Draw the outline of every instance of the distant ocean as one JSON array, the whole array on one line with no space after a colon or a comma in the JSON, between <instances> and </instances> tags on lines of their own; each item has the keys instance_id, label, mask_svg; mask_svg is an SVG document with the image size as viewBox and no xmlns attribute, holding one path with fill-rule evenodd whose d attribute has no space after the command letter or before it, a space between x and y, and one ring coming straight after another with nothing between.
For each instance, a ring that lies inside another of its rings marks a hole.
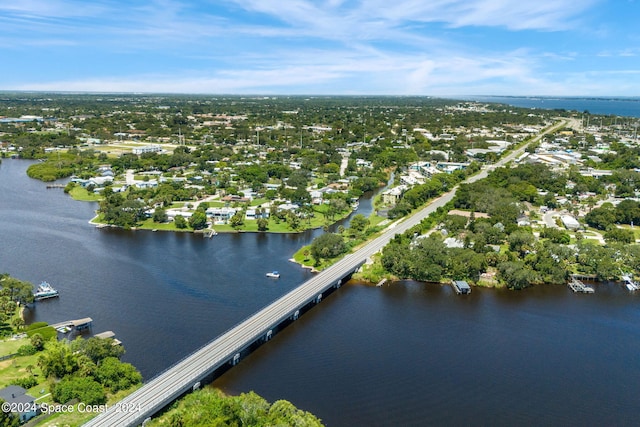
<instances>
[{"instance_id":1,"label":"distant ocean","mask_svg":"<svg viewBox=\"0 0 640 427\"><path fill-rule=\"evenodd\" d=\"M587 111L592 114L609 115L633 117L640 117L640 97L520 97L498 96L470 96L462 99L484 102L498 103L510 105L517 107L545 109L557 109L572 110L580 112Z\"/></svg>"}]
</instances>

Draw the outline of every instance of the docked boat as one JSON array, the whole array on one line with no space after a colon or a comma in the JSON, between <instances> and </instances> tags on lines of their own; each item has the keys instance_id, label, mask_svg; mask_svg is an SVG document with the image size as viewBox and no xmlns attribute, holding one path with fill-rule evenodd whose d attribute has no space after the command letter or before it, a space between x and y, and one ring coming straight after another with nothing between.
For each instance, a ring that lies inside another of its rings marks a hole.
<instances>
[{"instance_id":1,"label":"docked boat","mask_svg":"<svg viewBox=\"0 0 640 427\"><path fill-rule=\"evenodd\" d=\"M46 299L58 297L59 295L58 291L55 289L48 283L45 281L39 285L34 294L34 301L38 301Z\"/></svg>"},{"instance_id":2,"label":"docked boat","mask_svg":"<svg viewBox=\"0 0 640 427\"><path fill-rule=\"evenodd\" d=\"M279 272L277 271L274 271L266 273L266 276L272 278L279 278L280 276Z\"/></svg>"},{"instance_id":3,"label":"docked boat","mask_svg":"<svg viewBox=\"0 0 640 427\"><path fill-rule=\"evenodd\" d=\"M625 283L626 288L630 291L635 291L640 289L640 284L636 283L638 282L633 281L631 274L623 274L621 278Z\"/></svg>"}]
</instances>

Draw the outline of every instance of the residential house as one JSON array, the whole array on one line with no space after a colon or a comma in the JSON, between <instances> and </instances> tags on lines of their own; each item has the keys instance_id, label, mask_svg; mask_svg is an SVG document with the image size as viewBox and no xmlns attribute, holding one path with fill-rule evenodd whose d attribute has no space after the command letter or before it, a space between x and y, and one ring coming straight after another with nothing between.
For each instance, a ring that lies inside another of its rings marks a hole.
<instances>
[{"instance_id":1,"label":"residential house","mask_svg":"<svg viewBox=\"0 0 640 427\"><path fill-rule=\"evenodd\" d=\"M521 216L517 218L517 225L520 226L530 226L530 221L528 217L524 215Z\"/></svg>"},{"instance_id":2,"label":"residential house","mask_svg":"<svg viewBox=\"0 0 640 427\"><path fill-rule=\"evenodd\" d=\"M576 230L580 228L580 224L573 216L569 215L561 215L561 220L566 229L571 230Z\"/></svg>"},{"instance_id":3,"label":"residential house","mask_svg":"<svg viewBox=\"0 0 640 427\"><path fill-rule=\"evenodd\" d=\"M207 216L211 217L215 223L223 223L227 221L236 213L237 209L229 207L215 208L217 207L211 207L206 210Z\"/></svg>"},{"instance_id":4,"label":"residential house","mask_svg":"<svg viewBox=\"0 0 640 427\"><path fill-rule=\"evenodd\" d=\"M393 205L397 204L405 190L407 189L406 185L402 185L386 190L382 194L382 200L384 205Z\"/></svg>"},{"instance_id":5,"label":"residential house","mask_svg":"<svg viewBox=\"0 0 640 427\"><path fill-rule=\"evenodd\" d=\"M39 414L39 410L35 402L35 398L27 394L25 389L16 385L10 385L0 390L0 398L11 405L23 410L19 412L13 412L18 416L20 423L24 423Z\"/></svg>"}]
</instances>

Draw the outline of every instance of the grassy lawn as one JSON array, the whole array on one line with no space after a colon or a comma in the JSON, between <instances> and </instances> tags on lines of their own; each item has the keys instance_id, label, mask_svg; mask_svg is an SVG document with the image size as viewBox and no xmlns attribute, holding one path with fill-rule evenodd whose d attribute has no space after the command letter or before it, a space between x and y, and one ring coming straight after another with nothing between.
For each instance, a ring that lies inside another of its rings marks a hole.
<instances>
[{"instance_id":1,"label":"grassy lawn","mask_svg":"<svg viewBox=\"0 0 640 427\"><path fill-rule=\"evenodd\" d=\"M91 192L91 193L86 190L86 189L79 186L75 186L68 194L75 200L82 201L89 201L93 202L102 200L102 195Z\"/></svg>"},{"instance_id":2,"label":"grassy lawn","mask_svg":"<svg viewBox=\"0 0 640 427\"><path fill-rule=\"evenodd\" d=\"M16 352L20 346L31 343L28 338L22 338L20 339L7 339L0 342L0 356L3 356L16 353Z\"/></svg>"},{"instance_id":3,"label":"grassy lawn","mask_svg":"<svg viewBox=\"0 0 640 427\"><path fill-rule=\"evenodd\" d=\"M310 245L306 245L299 249L292 257L294 261L303 266L312 268L316 270L320 271L336 262L340 259L345 256L350 252L345 253L337 258L329 260L323 260L316 266L315 261L310 255L305 255L308 253L310 254Z\"/></svg>"},{"instance_id":4,"label":"grassy lawn","mask_svg":"<svg viewBox=\"0 0 640 427\"><path fill-rule=\"evenodd\" d=\"M368 218L370 222L369 226L371 227L375 227L387 219L386 218L376 215L372 215Z\"/></svg>"},{"instance_id":5,"label":"grassy lawn","mask_svg":"<svg viewBox=\"0 0 640 427\"><path fill-rule=\"evenodd\" d=\"M226 206L226 202L218 201L208 201L202 203L207 203L209 207L219 208L224 207ZM185 203L181 204L184 205L184 204Z\"/></svg>"},{"instance_id":6,"label":"grassy lawn","mask_svg":"<svg viewBox=\"0 0 640 427\"><path fill-rule=\"evenodd\" d=\"M327 222L324 212L327 210L327 206L318 206L313 208L315 216L309 221L306 219L301 219L299 229L295 230L285 221L276 222L275 218L270 218L268 228L265 232L278 233L289 233L296 232L323 227ZM217 232L258 232L257 220L245 220L242 226L236 229L227 224L214 224L213 229ZM191 232L194 231L190 228L180 230L175 227L173 222L163 223L156 223L151 219L147 219L138 226L139 229L153 229L169 231L184 231ZM336 216L335 222L345 218L352 212L348 210ZM375 217L377 223L383 220L383 218ZM209 202L210 206L220 202ZM100 222L99 216L94 222Z\"/></svg>"},{"instance_id":7,"label":"grassy lawn","mask_svg":"<svg viewBox=\"0 0 640 427\"><path fill-rule=\"evenodd\" d=\"M256 207L254 206L266 205L270 203L270 200L265 198L255 198L257 199L253 199L250 204L251 206Z\"/></svg>"},{"instance_id":8,"label":"grassy lawn","mask_svg":"<svg viewBox=\"0 0 640 427\"><path fill-rule=\"evenodd\" d=\"M19 356L9 359L0 362L0 388L3 388L11 384L13 380L29 376L29 370L30 368L40 383L28 390L29 394L37 398L43 394L48 390L48 385L45 379L43 378L42 373L38 365L38 360L39 354L38 353L28 356ZM41 393L44 388L45 392Z\"/></svg>"}]
</instances>

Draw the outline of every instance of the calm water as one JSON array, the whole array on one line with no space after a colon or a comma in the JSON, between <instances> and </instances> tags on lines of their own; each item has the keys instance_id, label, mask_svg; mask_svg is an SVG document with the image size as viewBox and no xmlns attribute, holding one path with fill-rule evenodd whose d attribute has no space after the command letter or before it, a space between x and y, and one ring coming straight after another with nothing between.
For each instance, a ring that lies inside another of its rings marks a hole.
<instances>
[{"instance_id":1,"label":"calm water","mask_svg":"<svg viewBox=\"0 0 640 427\"><path fill-rule=\"evenodd\" d=\"M588 111L592 114L614 115L632 117L640 117L640 98L634 97L601 98L597 97L590 98L574 97L561 97L557 98L547 97L511 97L489 96L468 97L467 99L483 102L491 102L504 104L527 108L550 109L557 109L574 110L580 112Z\"/></svg>"},{"instance_id":2,"label":"calm water","mask_svg":"<svg viewBox=\"0 0 640 427\"><path fill-rule=\"evenodd\" d=\"M632 296L615 284L597 285L596 295L573 295L563 286L539 288L521 293L476 289L467 297L457 297L448 286L405 282L379 288L354 283L344 286L216 381L216 385L232 393L254 390L271 401L284 398L318 415L330 426L489 425L635 425L640 417L640 308L640 295ZM293 235L219 235L211 239L184 234L98 230L88 224L96 204L73 202L59 190L49 190L24 174L28 162L4 159L0 167L0 270L35 283L46 279L61 291L61 298L38 304L30 318L52 322L89 316L94 319L94 333L112 329L127 348L125 359L137 365L147 379L309 277L309 273L286 261L297 248L313 239L313 233ZM283 272L280 280L268 280L263 273L275 269Z\"/></svg>"}]
</instances>

